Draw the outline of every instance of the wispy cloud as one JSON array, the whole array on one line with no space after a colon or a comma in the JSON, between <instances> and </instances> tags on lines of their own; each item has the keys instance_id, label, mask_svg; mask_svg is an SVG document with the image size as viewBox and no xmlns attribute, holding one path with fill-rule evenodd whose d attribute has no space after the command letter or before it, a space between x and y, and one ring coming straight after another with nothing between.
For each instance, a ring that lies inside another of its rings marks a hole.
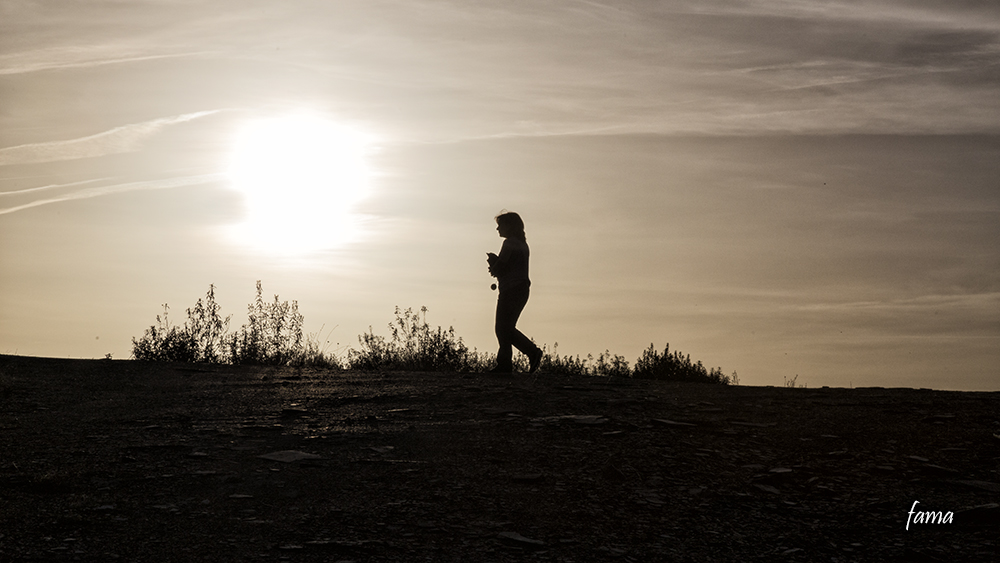
<instances>
[{"instance_id":1,"label":"wispy cloud","mask_svg":"<svg viewBox=\"0 0 1000 563\"><path fill-rule=\"evenodd\" d=\"M2 192L0 192L0 197L7 196L14 196L66 188L108 180L110 178L100 178L96 179L86 180L62 184L53 184L42 186Z\"/></svg>"},{"instance_id":2,"label":"wispy cloud","mask_svg":"<svg viewBox=\"0 0 1000 563\"><path fill-rule=\"evenodd\" d=\"M1000 293L994 292L980 293L936 295L924 295L911 298L874 301L862 301L839 303L823 303L794 306L799 310L813 312L842 312L867 314L878 313L923 312L936 310L960 308L970 310L980 311L985 315L1000 302Z\"/></svg>"},{"instance_id":3,"label":"wispy cloud","mask_svg":"<svg viewBox=\"0 0 1000 563\"><path fill-rule=\"evenodd\" d=\"M153 190L174 188L205 184L222 181L225 179L225 174L217 173L146 181L132 182L84 189L50 198L36 200L23 204L7 208L0 208L0 215L12 213L40 206L68 201L91 198L120 193L144 190ZM24 192L33 190L20 190Z\"/></svg>"},{"instance_id":4,"label":"wispy cloud","mask_svg":"<svg viewBox=\"0 0 1000 563\"><path fill-rule=\"evenodd\" d=\"M143 141L166 126L189 121L217 113L222 110L209 110L156 119L144 122L121 126L97 134L75 139L18 145L0 149L0 165L25 164L60 161L94 157L136 151Z\"/></svg>"},{"instance_id":5,"label":"wispy cloud","mask_svg":"<svg viewBox=\"0 0 1000 563\"><path fill-rule=\"evenodd\" d=\"M401 14L385 13L385 27L359 31L350 49L328 48L324 58L298 56L339 73L351 68L384 86L366 98L376 104L383 96L399 122L409 118L413 138L431 141L504 137L632 132L737 135L779 133L996 133L1000 128L996 73L1000 60L1000 12L988 2L951 4L887 1L862 5L846 2L783 0L750 0L711 3L682 0L662 3L594 1L523 6L412 2L398 8ZM327 42L308 23L304 32L312 42Z\"/></svg>"},{"instance_id":6,"label":"wispy cloud","mask_svg":"<svg viewBox=\"0 0 1000 563\"><path fill-rule=\"evenodd\" d=\"M138 54L89 54L86 50L75 49L71 50L47 51L42 53L20 54L0 59L0 75L11 75L53 70L94 67L108 65L204 55L205 52L142 55Z\"/></svg>"},{"instance_id":7,"label":"wispy cloud","mask_svg":"<svg viewBox=\"0 0 1000 563\"><path fill-rule=\"evenodd\" d=\"M942 3L935 0L924 1L890 0L859 5L855 2L803 0L747 0L739 2L708 3L696 0L688 2L667 5L664 10L669 11L708 14L731 14L744 16L763 15L817 20L878 21L919 26L945 27L964 30L994 28L1000 19L997 15L995 3L990 0Z\"/></svg>"},{"instance_id":8,"label":"wispy cloud","mask_svg":"<svg viewBox=\"0 0 1000 563\"><path fill-rule=\"evenodd\" d=\"M33 27L11 26L11 31L62 29L60 36L31 43L51 46L0 56L0 74L24 73L191 56L194 60L170 66L169 72L198 73L217 68L236 81L266 75L289 81L279 96L332 100L347 111L387 124L408 138L433 141L487 137L589 134L593 132L643 132L673 134L850 133L994 133L1000 130L996 77L1000 56L1000 10L988 0L943 3L930 0L883 0L865 3L819 0L755 0L643 2L584 1L525 5L468 3L430 0L345 1L332 4L258 3L236 11L232 2L191 3L179 11L173 2L145 1L140 8L116 6L48 15ZM224 92L220 87L204 89L204 95Z\"/></svg>"}]
</instances>

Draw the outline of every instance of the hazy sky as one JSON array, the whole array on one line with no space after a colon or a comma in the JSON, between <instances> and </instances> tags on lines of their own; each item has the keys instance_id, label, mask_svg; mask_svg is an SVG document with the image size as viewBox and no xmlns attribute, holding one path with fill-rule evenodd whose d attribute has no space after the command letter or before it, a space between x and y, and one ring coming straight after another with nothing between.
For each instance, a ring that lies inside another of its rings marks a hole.
<instances>
[{"instance_id":1,"label":"hazy sky","mask_svg":"<svg viewBox=\"0 0 1000 563\"><path fill-rule=\"evenodd\" d=\"M0 1L0 353L65 357L129 357L132 344L168 302L177 321L215 283L220 304L239 327L260 279L266 295L298 300L308 332L320 333L333 352L353 345L369 326L382 335L395 307L428 307L431 325L453 326L469 345L492 352L494 299L484 253L500 249L493 217L504 208L522 214L532 252L532 296L518 326L537 341L571 355L612 351L633 362L644 347L669 345L754 385L779 385L797 375L799 384L999 390L1000 383L1000 5L994 0L781 1L334 1Z\"/></svg>"}]
</instances>

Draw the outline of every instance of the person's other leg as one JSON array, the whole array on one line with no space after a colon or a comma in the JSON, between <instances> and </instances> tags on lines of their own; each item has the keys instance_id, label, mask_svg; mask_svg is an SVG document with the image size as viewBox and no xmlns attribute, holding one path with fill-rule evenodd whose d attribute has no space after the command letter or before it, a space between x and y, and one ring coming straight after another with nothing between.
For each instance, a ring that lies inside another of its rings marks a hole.
<instances>
[{"instance_id":1,"label":"person's other leg","mask_svg":"<svg viewBox=\"0 0 1000 563\"><path fill-rule=\"evenodd\" d=\"M529 373L534 373L538 368L542 359L543 353L541 349L528 337L514 327L511 333L511 344L529 358ZM525 287L524 300L526 304L529 292ZM520 309L523 310L524 306L523 304Z\"/></svg>"},{"instance_id":2,"label":"person's other leg","mask_svg":"<svg viewBox=\"0 0 1000 563\"><path fill-rule=\"evenodd\" d=\"M496 315L495 331L497 336L499 347L497 354L497 371L512 371L512 361L513 353L512 346L517 342L523 343L525 336L516 330L516 323L527 301L528 287L519 287L505 291L498 296Z\"/></svg>"},{"instance_id":3,"label":"person's other leg","mask_svg":"<svg viewBox=\"0 0 1000 563\"><path fill-rule=\"evenodd\" d=\"M527 356L532 357L538 352L540 351L540 348L528 337L515 328L512 333L511 342L512 345Z\"/></svg>"}]
</instances>

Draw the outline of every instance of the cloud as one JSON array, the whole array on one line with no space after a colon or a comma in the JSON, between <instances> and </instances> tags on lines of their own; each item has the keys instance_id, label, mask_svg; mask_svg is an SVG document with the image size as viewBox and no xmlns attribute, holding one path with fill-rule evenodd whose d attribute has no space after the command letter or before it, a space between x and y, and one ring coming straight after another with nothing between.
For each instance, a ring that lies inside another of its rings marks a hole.
<instances>
[{"instance_id":1,"label":"cloud","mask_svg":"<svg viewBox=\"0 0 1000 563\"><path fill-rule=\"evenodd\" d=\"M154 180L125 183L91 188L77 191L51 198L36 200L28 203L7 208L0 208L0 215L12 213L40 206L67 201L77 200L133 191L165 189L183 187L210 183L224 180L226 176L220 173L216 173ZM80 182L72 184L66 184L65 186L85 183ZM21 192L32 191L34 190L21 190Z\"/></svg>"},{"instance_id":2,"label":"cloud","mask_svg":"<svg viewBox=\"0 0 1000 563\"><path fill-rule=\"evenodd\" d=\"M864 4L786 0L746 0L727 2L612 3L582 2L524 7L413 3L402 16L385 14L385 28L359 31L349 50L330 48L317 64L329 63L330 73L348 68L362 69L384 88L371 90L370 102L390 104L398 122L409 117L413 140L435 142L500 137L630 133L696 134L993 133L1000 131L997 71L1000 60L1000 14L987 3L917 4L892 1ZM349 52L356 65L339 55Z\"/></svg>"},{"instance_id":3,"label":"cloud","mask_svg":"<svg viewBox=\"0 0 1000 563\"><path fill-rule=\"evenodd\" d=\"M648 2L579 1L570 3L504 4L392 0L314 5L253 3L251 8L233 11L229 2L203 5L147 2L139 9L113 4L84 11L90 26L79 26L68 16L56 20L64 38L20 40L25 44L73 43L73 47L53 46L0 57L0 74L135 61L140 69L147 59L193 55L198 59L164 66L161 72L182 74L193 81L206 72L206 83L225 75L227 84L190 95L221 95L240 82L273 75L276 88L262 97L334 100L338 107L400 131L402 138L434 142L495 137L637 132L673 134L870 133L995 133L1000 130L997 69L1000 62L1000 13L994 3L981 1L882 0L875 2L784 0L744 0ZM10 25L13 33L48 32L55 10L31 28ZM124 75L108 72L108 80L128 80Z\"/></svg>"},{"instance_id":4,"label":"cloud","mask_svg":"<svg viewBox=\"0 0 1000 563\"><path fill-rule=\"evenodd\" d=\"M789 325L838 327L850 337L871 341L888 342L917 338L997 340L1000 325L994 313L1000 305L1000 292L944 295L927 295L905 299L892 299L838 303L819 303L794 306L784 311Z\"/></svg>"},{"instance_id":5,"label":"cloud","mask_svg":"<svg viewBox=\"0 0 1000 563\"><path fill-rule=\"evenodd\" d=\"M42 71L92 67L108 65L201 55L205 52L149 55L123 55L101 56L86 55L77 50L64 53L52 53L56 56L45 56L34 54L34 57L22 55L18 58L0 59L0 75L8 75L23 74Z\"/></svg>"},{"instance_id":6,"label":"cloud","mask_svg":"<svg viewBox=\"0 0 1000 563\"><path fill-rule=\"evenodd\" d=\"M708 3L696 0L685 3L665 4L665 11L680 13L697 13L701 14L751 16L758 15L786 17L824 21L878 21L919 26L949 27L955 29L982 29L997 26L998 18L995 2L989 0L942 3L936 0L886 0L860 5L856 2L801 0L748 0L737 2Z\"/></svg>"},{"instance_id":7,"label":"cloud","mask_svg":"<svg viewBox=\"0 0 1000 563\"><path fill-rule=\"evenodd\" d=\"M100 178L98 179L86 180L62 184L52 184L44 186L8 191L4 192L0 192L0 197L7 196L12 196L23 195L28 193L32 193L70 187L108 180L110 178Z\"/></svg>"},{"instance_id":8,"label":"cloud","mask_svg":"<svg viewBox=\"0 0 1000 563\"><path fill-rule=\"evenodd\" d=\"M209 110L156 119L144 122L121 126L93 135L76 139L19 145L0 149L0 165L28 164L88 158L135 151L143 141L166 126L189 121L217 113L222 110Z\"/></svg>"},{"instance_id":9,"label":"cloud","mask_svg":"<svg viewBox=\"0 0 1000 563\"><path fill-rule=\"evenodd\" d=\"M860 301L837 303L818 303L794 306L801 311L824 313L833 312L868 314L925 313L929 311L957 309L979 312L985 317L1000 301L1000 293L994 292L987 293L922 295L916 297L900 299Z\"/></svg>"}]
</instances>

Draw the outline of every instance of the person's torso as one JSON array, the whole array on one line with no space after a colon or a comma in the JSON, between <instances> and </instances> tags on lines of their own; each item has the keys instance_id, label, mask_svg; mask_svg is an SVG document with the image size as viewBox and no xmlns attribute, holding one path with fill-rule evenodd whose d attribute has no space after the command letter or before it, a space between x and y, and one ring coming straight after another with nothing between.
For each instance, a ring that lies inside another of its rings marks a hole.
<instances>
[{"instance_id":1,"label":"person's torso","mask_svg":"<svg viewBox=\"0 0 1000 563\"><path fill-rule=\"evenodd\" d=\"M530 251L526 242L518 239L508 238L504 242L501 251L501 255L504 259L506 267L502 275L498 276L498 285L500 290L517 286L523 283L530 284L528 268Z\"/></svg>"}]
</instances>

